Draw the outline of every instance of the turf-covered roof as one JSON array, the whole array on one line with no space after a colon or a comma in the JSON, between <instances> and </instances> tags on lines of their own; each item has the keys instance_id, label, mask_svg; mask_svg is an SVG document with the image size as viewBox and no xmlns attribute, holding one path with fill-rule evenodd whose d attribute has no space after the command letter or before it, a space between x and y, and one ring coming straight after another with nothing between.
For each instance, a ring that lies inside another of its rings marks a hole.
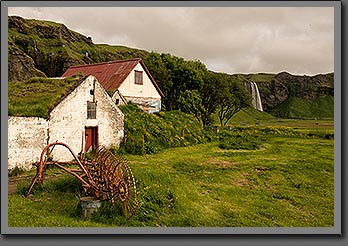
<instances>
[{"instance_id":1,"label":"turf-covered roof","mask_svg":"<svg viewBox=\"0 0 348 246\"><path fill-rule=\"evenodd\" d=\"M49 119L49 114L59 103L62 100L75 88L87 78L80 75L76 75L78 76L63 78L43 78L35 77L23 82L12 82L8 83L8 115L11 116L38 117Z\"/></svg>"}]
</instances>

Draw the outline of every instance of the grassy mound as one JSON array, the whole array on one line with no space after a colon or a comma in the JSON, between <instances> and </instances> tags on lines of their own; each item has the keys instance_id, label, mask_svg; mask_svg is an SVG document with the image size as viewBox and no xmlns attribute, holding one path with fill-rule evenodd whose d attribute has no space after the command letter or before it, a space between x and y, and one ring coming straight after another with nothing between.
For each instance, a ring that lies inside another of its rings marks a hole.
<instances>
[{"instance_id":1,"label":"grassy mound","mask_svg":"<svg viewBox=\"0 0 348 246\"><path fill-rule=\"evenodd\" d=\"M229 122L228 125L232 125L239 124L243 125L247 124L247 125L259 123L257 122L261 121L265 121L274 119L274 117L268 113L259 111L251 107L250 107L240 111L233 116Z\"/></svg>"},{"instance_id":2,"label":"grassy mound","mask_svg":"<svg viewBox=\"0 0 348 246\"><path fill-rule=\"evenodd\" d=\"M206 140L202 126L192 115L189 115L179 111L161 112L154 114L147 114L135 105L130 103L126 106L122 106L121 109L125 115L125 131L126 137L119 151L122 151L133 154L145 154L143 153L151 154L156 153L161 150L173 147L182 147L205 142Z\"/></svg>"},{"instance_id":3,"label":"grassy mound","mask_svg":"<svg viewBox=\"0 0 348 246\"><path fill-rule=\"evenodd\" d=\"M8 115L11 116L36 117L40 117L48 119L50 111L58 104L60 100L66 96L81 80L81 76L77 76L75 77L70 77L63 79L44 78L34 77L23 82L13 82L8 84Z\"/></svg>"}]
</instances>

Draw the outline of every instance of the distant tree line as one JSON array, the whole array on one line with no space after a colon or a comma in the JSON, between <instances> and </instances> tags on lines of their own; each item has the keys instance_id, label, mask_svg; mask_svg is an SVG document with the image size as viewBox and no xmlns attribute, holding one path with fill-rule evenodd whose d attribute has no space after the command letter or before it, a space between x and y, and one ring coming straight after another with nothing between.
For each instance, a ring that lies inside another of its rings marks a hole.
<instances>
[{"instance_id":1,"label":"distant tree line","mask_svg":"<svg viewBox=\"0 0 348 246\"><path fill-rule=\"evenodd\" d=\"M162 108L167 111L178 110L192 114L205 126L212 125L212 115L216 113L222 126L227 123L231 119L233 115L240 111L240 110L249 106L251 101L250 95L240 82L232 76L224 73L216 73L208 70L204 64L197 60L191 62L167 53L163 53L151 52L143 61L155 79L165 96L162 101Z\"/></svg>"}]
</instances>

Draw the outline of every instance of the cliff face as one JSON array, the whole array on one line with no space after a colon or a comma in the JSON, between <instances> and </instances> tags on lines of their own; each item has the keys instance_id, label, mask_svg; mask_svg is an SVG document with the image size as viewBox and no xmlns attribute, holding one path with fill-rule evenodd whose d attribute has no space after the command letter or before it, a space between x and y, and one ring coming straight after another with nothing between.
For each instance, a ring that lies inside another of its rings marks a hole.
<instances>
[{"instance_id":1,"label":"cliff face","mask_svg":"<svg viewBox=\"0 0 348 246\"><path fill-rule=\"evenodd\" d=\"M144 58L148 52L142 50L134 49L122 46L114 46L94 44L90 38L68 29L65 25L53 22L27 19L15 16L8 16L8 37L9 71L9 81L22 81L35 76L59 77L71 66L75 65L88 64L120 59L125 59L137 57Z\"/></svg>"},{"instance_id":2,"label":"cliff face","mask_svg":"<svg viewBox=\"0 0 348 246\"><path fill-rule=\"evenodd\" d=\"M293 97L300 98L306 100L314 100L320 97L329 96L334 96L334 73L316 75L314 76L303 76L293 75L283 72L276 75L272 80L264 82L258 83L258 85L262 102L265 111L269 111L278 105L284 102L288 99Z\"/></svg>"},{"instance_id":3,"label":"cliff face","mask_svg":"<svg viewBox=\"0 0 348 246\"><path fill-rule=\"evenodd\" d=\"M9 48L8 67L8 77L9 81L19 81L26 80L32 77L46 77L46 75L35 67L35 63L33 59L20 49L13 48L10 50Z\"/></svg>"}]
</instances>

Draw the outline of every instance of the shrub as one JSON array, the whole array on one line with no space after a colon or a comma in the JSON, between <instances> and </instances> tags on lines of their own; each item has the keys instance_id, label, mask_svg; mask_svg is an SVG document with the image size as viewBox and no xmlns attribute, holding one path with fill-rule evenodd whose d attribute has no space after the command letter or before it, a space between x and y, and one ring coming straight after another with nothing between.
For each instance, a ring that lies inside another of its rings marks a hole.
<instances>
[{"instance_id":1,"label":"shrub","mask_svg":"<svg viewBox=\"0 0 348 246\"><path fill-rule=\"evenodd\" d=\"M178 111L159 112L154 114L149 114L143 111L136 105L130 102L128 105L120 107L125 115L125 140L121 145L119 151L134 154L153 154L165 149L173 147L182 147L205 142L207 141L201 123L191 115Z\"/></svg>"}]
</instances>

